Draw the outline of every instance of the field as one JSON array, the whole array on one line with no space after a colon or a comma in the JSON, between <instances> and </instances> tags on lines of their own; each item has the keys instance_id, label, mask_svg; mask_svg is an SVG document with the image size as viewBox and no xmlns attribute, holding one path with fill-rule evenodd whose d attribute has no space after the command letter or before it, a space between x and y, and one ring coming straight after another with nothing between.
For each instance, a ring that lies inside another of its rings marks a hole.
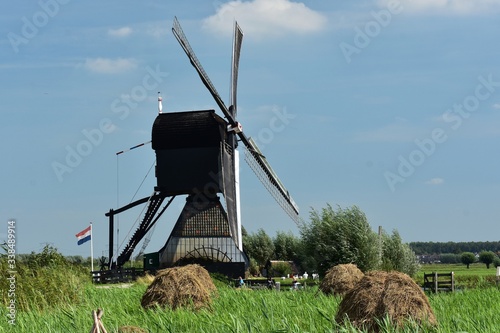
<instances>
[{"instance_id":1,"label":"field","mask_svg":"<svg viewBox=\"0 0 500 333\"><path fill-rule=\"evenodd\" d=\"M426 264L421 267L419 274L423 276L423 273L429 273L433 272L444 273L455 272L456 276L461 277L479 276L484 277L495 277L496 273L496 268L492 266L488 269L487 269L485 264L479 263L471 264L469 270L464 264Z\"/></svg>"},{"instance_id":2,"label":"field","mask_svg":"<svg viewBox=\"0 0 500 333\"><path fill-rule=\"evenodd\" d=\"M471 264L469 270L464 264L430 264L424 265L423 264L415 279L421 286L423 279L423 275L424 273L428 274L433 272L442 273L446 273L455 272L455 278L457 289L466 288L474 288L494 285L496 281L496 268L492 266L488 269L486 268L485 264L475 263L476 264Z\"/></svg>"},{"instance_id":3,"label":"field","mask_svg":"<svg viewBox=\"0 0 500 333\"><path fill-rule=\"evenodd\" d=\"M338 326L333 320L340 301L339 297L329 297L317 292L317 287L310 287L303 290L292 291L287 288L281 292L265 290L236 289L218 280L218 294L210 308L196 312L188 310L144 310L139 303L147 285L138 283L126 288L97 286L87 283L82 286L82 294L79 301L55 307L40 310L18 311L16 315L16 326L7 325L7 310L4 306L0 311L1 316L5 323L0 324L0 332L89 332L92 325L91 311L100 308L104 310L103 323L109 332L117 332L119 327L127 325L142 327L151 332L333 332L359 332L348 326ZM500 292L494 283L487 283L483 281L480 288L464 288L458 292L429 295L429 299L440 326L432 332L451 332L486 333L500 332L500 324L496 319L500 302ZM439 270L444 272L455 271L458 280L473 277L487 278L495 275L495 268L486 269L480 266L473 266L468 270L462 270L460 266L436 266L423 268L421 274ZM399 331L386 324L383 332L431 332L425 329L404 329Z\"/></svg>"}]
</instances>

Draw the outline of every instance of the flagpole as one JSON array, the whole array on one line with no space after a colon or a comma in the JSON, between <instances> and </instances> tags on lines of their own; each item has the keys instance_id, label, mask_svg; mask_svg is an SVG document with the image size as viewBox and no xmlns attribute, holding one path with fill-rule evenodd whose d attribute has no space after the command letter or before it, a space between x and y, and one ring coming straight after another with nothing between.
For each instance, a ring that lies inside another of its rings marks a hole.
<instances>
[{"instance_id":1,"label":"flagpole","mask_svg":"<svg viewBox=\"0 0 500 333\"><path fill-rule=\"evenodd\" d=\"M90 222L90 237L91 245L90 243L91 255L91 272L95 271L94 270L93 261L93 243L92 226L92 222Z\"/></svg>"}]
</instances>

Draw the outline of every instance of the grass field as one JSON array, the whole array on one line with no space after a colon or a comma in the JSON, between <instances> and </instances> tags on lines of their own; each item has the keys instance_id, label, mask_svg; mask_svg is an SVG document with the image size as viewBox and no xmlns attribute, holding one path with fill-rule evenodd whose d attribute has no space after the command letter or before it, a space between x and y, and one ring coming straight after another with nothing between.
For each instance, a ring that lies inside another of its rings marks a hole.
<instances>
[{"instance_id":1,"label":"grass field","mask_svg":"<svg viewBox=\"0 0 500 333\"><path fill-rule=\"evenodd\" d=\"M468 288L487 287L496 283L496 268L492 266L488 269L487 269L485 264L476 263L470 265L469 270L464 264L429 264L423 265L415 278L416 281L421 285L423 281L423 274L426 273L426 274L434 272L441 273L446 273L455 272L455 280L457 288Z\"/></svg>"},{"instance_id":2,"label":"grass field","mask_svg":"<svg viewBox=\"0 0 500 333\"><path fill-rule=\"evenodd\" d=\"M15 326L1 323L0 332L89 332L92 325L91 311L100 308L104 310L103 323L109 332L117 332L118 327L126 325L138 326L146 329L150 332L329 332L359 332L348 326L339 327L333 320L340 301L339 297L329 297L317 292L317 286L297 291L286 290L281 292L265 290L236 289L218 282L218 295L214 300L211 308L199 311L181 310L172 311L167 309L145 310L140 305L141 298L146 288L145 284L135 284L128 288L101 288L88 283L83 286L83 298L78 302L39 311L35 310L17 313ZM429 295L429 299L440 326L433 332L444 332L493 333L500 332L500 323L496 319L500 302L500 291L494 286L476 289L468 289L458 292ZM432 332L425 330L407 329L398 331L388 325L382 332ZM1 317L5 320L7 312L5 307L0 310ZM457 272L458 277L463 274Z\"/></svg>"},{"instance_id":3,"label":"grass field","mask_svg":"<svg viewBox=\"0 0 500 333\"><path fill-rule=\"evenodd\" d=\"M422 265L418 275L423 276L423 272L428 273L434 272L443 273L455 272L456 276L474 276L491 277L495 277L496 273L496 268L492 266L488 269L487 269L485 264L481 263L475 263L471 264L469 269L467 269L466 265L460 264L428 264Z\"/></svg>"}]
</instances>

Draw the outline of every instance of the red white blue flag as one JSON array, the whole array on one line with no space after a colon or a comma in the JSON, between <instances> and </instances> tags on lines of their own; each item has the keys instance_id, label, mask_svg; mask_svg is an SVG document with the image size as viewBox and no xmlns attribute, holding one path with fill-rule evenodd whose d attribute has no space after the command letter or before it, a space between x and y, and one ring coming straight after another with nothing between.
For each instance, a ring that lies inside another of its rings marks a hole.
<instances>
[{"instance_id":1,"label":"red white blue flag","mask_svg":"<svg viewBox=\"0 0 500 333\"><path fill-rule=\"evenodd\" d=\"M91 240L91 226L88 227L82 231L76 234L76 236L78 240L77 244L80 245L90 240Z\"/></svg>"}]
</instances>

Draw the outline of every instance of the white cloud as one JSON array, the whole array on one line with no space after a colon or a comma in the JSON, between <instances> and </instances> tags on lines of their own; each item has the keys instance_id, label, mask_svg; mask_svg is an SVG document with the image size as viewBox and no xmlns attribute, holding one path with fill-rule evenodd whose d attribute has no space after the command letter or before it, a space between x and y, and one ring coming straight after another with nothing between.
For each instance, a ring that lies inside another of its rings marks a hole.
<instances>
[{"instance_id":1,"label":"white cloud","mask_svg":"<svg viewBox=\"0 0 500 333\"><path fill-rule=\"evenodd\" d=\"M444 183L444 179L440 178L433 178L425 182L425 184L432 185L440 185Z\"/></svg>"},{"instance_id":2,"label":"white cloud","mask_svg":"<svg viewBox=\"0 0 500 333\"><path fill-rule=\"evenodd\" d=\"M278 37L288 33L297 34L304 34L311 33L323 30L326 26L327 18L321 14L309 8L303 3L286 0L257 0L247 1L235 0L221 5L218 9L216 14L205 19L203 23L203 27L210 31L227 35L232 34L233 22L235 19L246 34L252 38L258 39L262 39L270 37Z\"/></svg>"},{"instance_id":3,"label":"white cloud","mask_svg":"<svg viewBox=\"0 0 500 333\"><path fill-rule=\"evenodd\" d=\"M275 105L262 105L250 110L245 110L244 107L238 107L238 111L245 117L247 123L253 122L254 123L260 123L262 124L270 121L274 117L278 114L285 112L290 113L286 111L286 107Z\"/></svg>"},{"instance_id":4,"label":"white cloud","mask_svg":"<svg viewBox=\"0 0 500 333\"><path fill-rule=\"evenodd\" d=\"M402 4L403 12L414 13L445 14L455 14L464 15L482 13L490 13L493 11L498 12L500 8L500 0L477 0L473 1L469 0L400 0L399 2ZM382 7L388 7L395 0L379 0L379 5Z\"/></svg>"},{"instance_id":5,"label":"white cloud","mask_svg":"<svg viewBox=\"0 0 500 333\"><path fill-rule=\"evenodd\" d=\"M114 29L109 29L107 34L113 37L124 37L128 36L132 33L132 29L129 27L120 27L122 28Z\"/></svg>"},{"instance_id":6,"label":"white cloud","mask_svg":"<svg viewBox=\"0 0 500 333\"><path fill-rule=\"evenodd\" d=\"M500 103L495 103L495 105L494 103L492 107L495 109L500 109Z\"/></svg>"},{"instance_id":7,"label":"white cloud","mask_svg":"<svg viewBox=\"0 0 500 333\"><path fill-rule=\"evenodd\" d=\"M116 58L118 59L98 58L92 59L88 58L85 62L84 67L89 70L93 72L102 73L112 74L124 72L128 70L133 69L137 67L136 61L133 59Z\"/></svg>"},{"instance_id":8,"label":"white cloud","mask_svg":"<svg viewBox=\"0 0 500 333\"><path fill-rule=\"evenodd\" d=\"M163 38L169 34L170 32L170 28L169 28L167 23L163 21L162 22L158 22L149 24L146 28L146 33L156 38Z\"/></svg>"}]
</instances>

